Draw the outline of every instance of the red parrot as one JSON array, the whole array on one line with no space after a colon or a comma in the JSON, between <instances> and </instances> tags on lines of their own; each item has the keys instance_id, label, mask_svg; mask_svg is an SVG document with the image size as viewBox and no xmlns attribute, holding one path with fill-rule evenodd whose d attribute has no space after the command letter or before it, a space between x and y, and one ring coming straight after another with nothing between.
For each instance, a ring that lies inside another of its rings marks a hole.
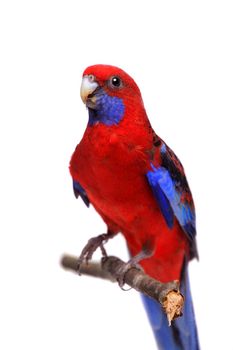
<instances>
[{"instance_id":1,"label":"red parrot","mask_svg":"<svg viewBox=\"0 0 233 350\"><path fill-rule=\"evenodd\" d=\"M72 156L70 164L70 170L73 181L73 186L76 197L80 196L88 207L91 203L107 225L107 233L90 240L81 255L81 259L90 258L97 247L103 248L102 243L111 237L120 232L124 235L131 255L143 268L148 275L162 282L167 282L173 280L181 280L181 290L186 297L183 317L174 321L171 327L168 326L166 318L159 304L143 295L144 302L159 349L179 350L199 350L199 345L188 279L187 265L192 258L197 257L195 218L195 211L192 197L182 164L171 149L167 145L153 130L147 116L139 88L131 77L121 69L108 65L95 65L89 67L84 71L81 87L81 97L88 109L89 119L83 138L77 146Z\"/></svg>"}]
</instances>

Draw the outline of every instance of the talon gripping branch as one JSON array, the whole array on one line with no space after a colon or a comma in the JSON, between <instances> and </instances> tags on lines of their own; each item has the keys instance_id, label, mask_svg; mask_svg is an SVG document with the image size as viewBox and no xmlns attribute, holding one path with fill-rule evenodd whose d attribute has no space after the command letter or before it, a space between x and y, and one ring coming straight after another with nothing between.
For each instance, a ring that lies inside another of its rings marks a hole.
<instances>
[{"instance_id":1,"label":"talon gripping branch","mask_svg":"<svg viewBox=\"0 0 233 350\"><path fill-rule=\"evenodd\" d=\"M196 242L195 213L193 200L183 168L179 160L173 152L153 130L147 116L143 103L140 91L133 79L121 69L112 66L102 65L96 65L87 68L84 72L81 88L81 98L88 108L89 118L86 130L81 141L76 148L72 156L70 164L70 171L72 176L75 195L81 197L87 206L91 203L107 225L108 235L101 235L105 239L121 232L126 240L132 257L140 257L139 262L147 274L163 283L173 280L180 280L181 290L185 297L185 304L182 317L172 322L172 327L168 326L166 317L159 304L148 297L143 296L144 303L159 349L172 350L198 350L199 346L196 326L190 291L187 266L190 259L197 256ZM90 257L92 252L86 255ZM99 245L103 244L100 239Z\"/></svg>"}]
</instances>

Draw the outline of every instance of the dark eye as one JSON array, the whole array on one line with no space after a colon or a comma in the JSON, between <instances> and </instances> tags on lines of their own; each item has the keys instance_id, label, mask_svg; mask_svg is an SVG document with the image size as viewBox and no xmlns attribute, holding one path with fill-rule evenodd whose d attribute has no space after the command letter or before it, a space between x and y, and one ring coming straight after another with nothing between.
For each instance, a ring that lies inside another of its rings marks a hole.
<instances>
[{"instance_id":1,"label":"dark eye","mask_svg":"<svg viewBox=\"0 0 233 350\"><path fill-rule=\"evenodd\" d=\"M122 82L120 78L118 76L114 76L110 78L109 83L110 83L110 87L117 88L118 88L122 86Z\"/></svg>"}]
</instances>

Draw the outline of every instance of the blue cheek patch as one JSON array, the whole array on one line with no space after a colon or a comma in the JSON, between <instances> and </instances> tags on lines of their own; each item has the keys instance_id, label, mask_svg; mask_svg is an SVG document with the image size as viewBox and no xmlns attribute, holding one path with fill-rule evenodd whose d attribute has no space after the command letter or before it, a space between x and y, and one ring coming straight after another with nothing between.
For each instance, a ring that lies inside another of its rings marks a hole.
<instances>
[{"instance_id":1,"label":"blue cheek patch","mask_svg":"<svg viewBox=\"0 0 233 350\"><path fill-rule=\"evenodd\" d=\"M124 115L125 109L125 107L121 98L115 97L110 96L105 93L102 94L98 96L97 95L96 109L94 110L89 108L89 120L88 124L92 126L98 123L100 123L104 124L108 126L117 125L122 119Z\"/></svg>"}]
</instances>

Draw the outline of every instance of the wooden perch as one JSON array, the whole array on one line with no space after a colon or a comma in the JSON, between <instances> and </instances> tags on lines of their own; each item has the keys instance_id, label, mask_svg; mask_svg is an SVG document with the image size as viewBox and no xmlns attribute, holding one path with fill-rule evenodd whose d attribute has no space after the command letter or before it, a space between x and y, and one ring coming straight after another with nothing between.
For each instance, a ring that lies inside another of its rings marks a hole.
<instances>
[{"instance_id":1,"label":"wooden perch","mask_svg":"<svg viewBox=\"0 0 233 350\"><path fill-rule=\"evenodd\" d=\"M166 283L162 283L152 278L136 267L127 268L127 264L118 258L113 256L108 256L101 259L101 263L89 262L86 264L82 264L79 272L82 274L105 279L115 282L120 279L124 281L127 285L159 302L162 306L167 316L169 325L170 325L172 320L182 315L182 307L185 299L179 291L179 281L173 281ZM65 268L78 273L77 269L78 263L78 258L64 254L61 261L61 265Z\"/></svg>"}]
</instances>

